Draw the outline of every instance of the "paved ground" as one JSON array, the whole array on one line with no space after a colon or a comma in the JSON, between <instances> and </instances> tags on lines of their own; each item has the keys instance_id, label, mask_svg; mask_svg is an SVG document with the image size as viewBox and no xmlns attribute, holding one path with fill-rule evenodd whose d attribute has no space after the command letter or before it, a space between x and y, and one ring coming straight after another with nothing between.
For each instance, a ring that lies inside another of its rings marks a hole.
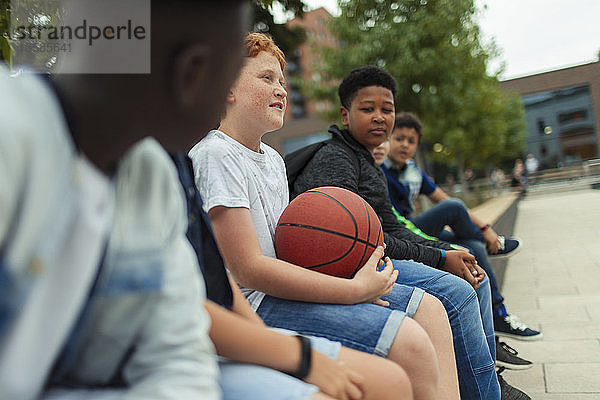
<instances>
[{"instance_id":1,"label":"paved ground","mask_svg":"<svg viewBox=\"0 0 600 400\"><path fill-rule=\"evenodd\" d=\"M509 311L517 315L528 324L543 331L545 339L537 342L505 341L516 348L523 357L535 362L534 368L524 371L506 371L504 375L508 382L522 389L534 399L563 399L567 400L600 399L600 190L589 189L589 184L586 189L536 194L532 192L519 203L514 233L524 241L524 249L510 259L504 276L503 291Z\"/></svg>"}]
</instances>

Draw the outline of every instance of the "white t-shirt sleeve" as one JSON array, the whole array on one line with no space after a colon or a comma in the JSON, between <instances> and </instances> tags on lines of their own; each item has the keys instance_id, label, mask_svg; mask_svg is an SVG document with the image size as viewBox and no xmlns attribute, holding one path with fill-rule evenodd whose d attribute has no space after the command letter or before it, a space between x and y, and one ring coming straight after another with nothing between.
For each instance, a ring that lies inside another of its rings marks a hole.
<instances>
[{"instance_id":1,"label":"white t-shirt sleeve","mask_svg":"<svg viewBox=\"0 0 600 400\"><path fill-rule=\"evenodd\" d=\"M217 206L250 208L248 186L248 181L239 156L225 143L220 143L216 140L209 140L194 148L189 154L194 166L195 182L202 196L206 212Z\"/></svg>"},{"instance_id":2,"label":"white t-shirt sleeve","mask_svg":"<svg viewBox=\"0 0 600 400\"><path fill-rule=\"evenodd\" d=\"M194 251L186 237L185 200L175 167L167 155L154 140L146 139L135 147L130 155L120 166L118 176L120 210L113 235L115 249L109 248L108 253L126 253L130 250L142 254L147 245L151 245L160 251L167 263L163 269L163 283L162 290L136 338L134 350L124 367L122 375L130 387L122 400L163 399L221 399L217 381L218 371L213 345L209 338L210 318L203 306L205 299L205 289ZM141 237L135 234L143 222L149 231Z\"/></svg>"}]
</instances>

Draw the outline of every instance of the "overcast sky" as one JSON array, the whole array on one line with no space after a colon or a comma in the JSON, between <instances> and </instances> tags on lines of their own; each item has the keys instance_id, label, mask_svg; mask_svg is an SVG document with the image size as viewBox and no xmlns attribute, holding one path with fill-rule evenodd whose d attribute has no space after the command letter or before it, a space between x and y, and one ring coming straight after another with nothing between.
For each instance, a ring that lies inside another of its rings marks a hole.
<instances>
[{"instance_id":1,"label":"overcast sky","mask_svg":"<svg viewBox=\"0 0 600 400\"><path fill-rule=\"evenodd\" d=\"M494 37L497 45L501 51L501 56L490 65L494 70L500 61L506 62L506 69L502 77L505 79L584 63L597 60L597 56L600 49L600 0L475 0L481 11L479 19L484 38ZM312 9L323 6L334 15L339 15L336 0L303 0ZM487 10L482 9L483 4L487 4Z\"/></svg>"}]
</instances>

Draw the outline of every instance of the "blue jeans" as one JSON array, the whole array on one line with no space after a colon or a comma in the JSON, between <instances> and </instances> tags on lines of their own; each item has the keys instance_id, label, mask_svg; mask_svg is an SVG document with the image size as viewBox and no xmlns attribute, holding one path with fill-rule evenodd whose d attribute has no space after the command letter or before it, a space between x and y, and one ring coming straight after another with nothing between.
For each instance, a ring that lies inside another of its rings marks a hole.
<instances>
[{"instance_id":1,"label":"blue jeans","mask_svg":"<svg viewBox=\"0 0 600 400\"><path fill-rule=\"evenodd\" d=\"M282 372L269 368L251 364L230 361L219 356L219 371L218 382L221 389L223 400L236 400L240 399L249 400L310 400L318 392L319 388ZM63 387L65 388L52 388L43 393L40 400L120 400L127 396L126 390L117 388L101 388L97 387L75 388ZM312 348L334 360L338 359L339 352L341 347L339 343L333 342L320 338L310 337ZM282 333L291 335L295 332L283 332Z\"/></svg>"},{"instance_id":2,"label":"blue jeans","mask_svg":"<svg viewBox=\"0 0 600 400\"><path fill-rule=\"evenodd\" d=\"M461 245L469 249L476 258L478 263L485 271L490 281L491 294L492 298L492 306L494 311L501 309L504 305L504 299L502 295L490 262L485 244L484 239L479 229L472 221L465 205L461 200L453 198L441 202L412 219L413 223L424 232L447 242ZM446 225L451 226L452 232L444 229Z\"/></svg>"},{"instance_id":3,"label":"blue jeans","mask_svg":"<svg viewBox=\"0 0 600 400\"><path fill-rule=\"evenodd\" d=\"M223 400L234 400L238 399L253 400L261 400L265 399L276 400L309 400L319 391L318 387L276 370L256 365L228 361L220 357L219 364L219 384L223 393ZM311 337L312 348L324 354L333 359L337 359L341 347L339 343L316 337ZM282 332L291 335L296 332Z\"/></svg>"},{"instance_id":4,"label":"blue jeans","mask_svg":"<svg viewBox=\"0 0 600 400\"><path fill-rule=\"evenodd\" d=\"M432 268L420 263L404 260L393 260L394 268L399 271L397 282L406 285L419 287L440 300L447 311L453 335L455 355L457 364L460 391L462 399L484 399L489 400L500 399L500 390L495 369L495 344L489 285L489 280L485 278L476 292L465 280L448 273Z\"/></svg>"},{"instance_id":5,"label":"blue jeans","mask_svg":"<svg viewBox=\"0 0 600 400\"><path fill-rule=\"evenodd\" d=\"M423 290L417 288L395 284L391 293L382 298L390 302L390 307L384 307L369 303L363 303L351 305L314 303L287 300L266 295L256 310L258 314L268 326L291 330L305 335L323 337L332 341L339 342L343 345L357 350L386 357L405 316L412 317L417 310L423 295Z\"/></svg>"}]
</instances>

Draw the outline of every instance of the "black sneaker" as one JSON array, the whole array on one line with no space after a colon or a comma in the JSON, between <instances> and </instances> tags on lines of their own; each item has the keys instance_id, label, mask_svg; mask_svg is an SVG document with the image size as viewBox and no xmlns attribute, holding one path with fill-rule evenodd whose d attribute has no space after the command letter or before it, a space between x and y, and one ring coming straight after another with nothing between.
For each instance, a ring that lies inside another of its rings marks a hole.
<instances>
[{"instance_id":1,"label":"black sneaker","mask_svg":"<svg viewBox=\"0 0 600 400\"><path fill-rule=\"evenodd\" d=\"M503 236L498 236L498 252L495 254L489 254L489 257L498 258L506 258L518 253L522 247L522 241L517 238L506 238Z\"/></svg>"},{"instance_id":2,"label":"black sneaker","mask_svg":"<svg viewBox=\"0 0 600 400\"><path fill-rule=\"evenodd\" d=\"M501 375L505 368L501 367L496 370L496 374L498 374L498 382L500 385L500 398L503 400L531 400L531 398L524 392L511 385L505 381Z\"/></svg>"},{"instance_id":3,"label":"black sneaker","mask_svg":"<svg viewBox=\"0 0 600 400\"><path fill-rule=\"evenodd\" d=\"M535 341L543 338L543 334L526 326L516 315L508 314L502 317L496 316L494 318L494 324L495 334L498 336L527 341Z\"/></svg>"},{"instance_id":4,"label":"black sneaker","mask_svg":"<svg viewBox=\"0 0 600 400\"><path fill-rule=\"evenodd\" d=\"M501 392L501 400L529 400L532 398L522 391L512 386L505 381L501 374L505 369L502 367L497 370L498 381L499 381Z\"/></svg>"},{"instance_id":5,"label":"black sneaker","mask_svg":"<svg viewBox=\"0 0 600 400\"><path fill-rule=\"evenodd\" d=\"M513 348L508 345L504 342L500 342L496 337L496 363L497 367L502 367L507 369L516 370L522 370L531 368L533 365L533 363L518 356L518 352Z\"/></svg>"}]
</instances>

